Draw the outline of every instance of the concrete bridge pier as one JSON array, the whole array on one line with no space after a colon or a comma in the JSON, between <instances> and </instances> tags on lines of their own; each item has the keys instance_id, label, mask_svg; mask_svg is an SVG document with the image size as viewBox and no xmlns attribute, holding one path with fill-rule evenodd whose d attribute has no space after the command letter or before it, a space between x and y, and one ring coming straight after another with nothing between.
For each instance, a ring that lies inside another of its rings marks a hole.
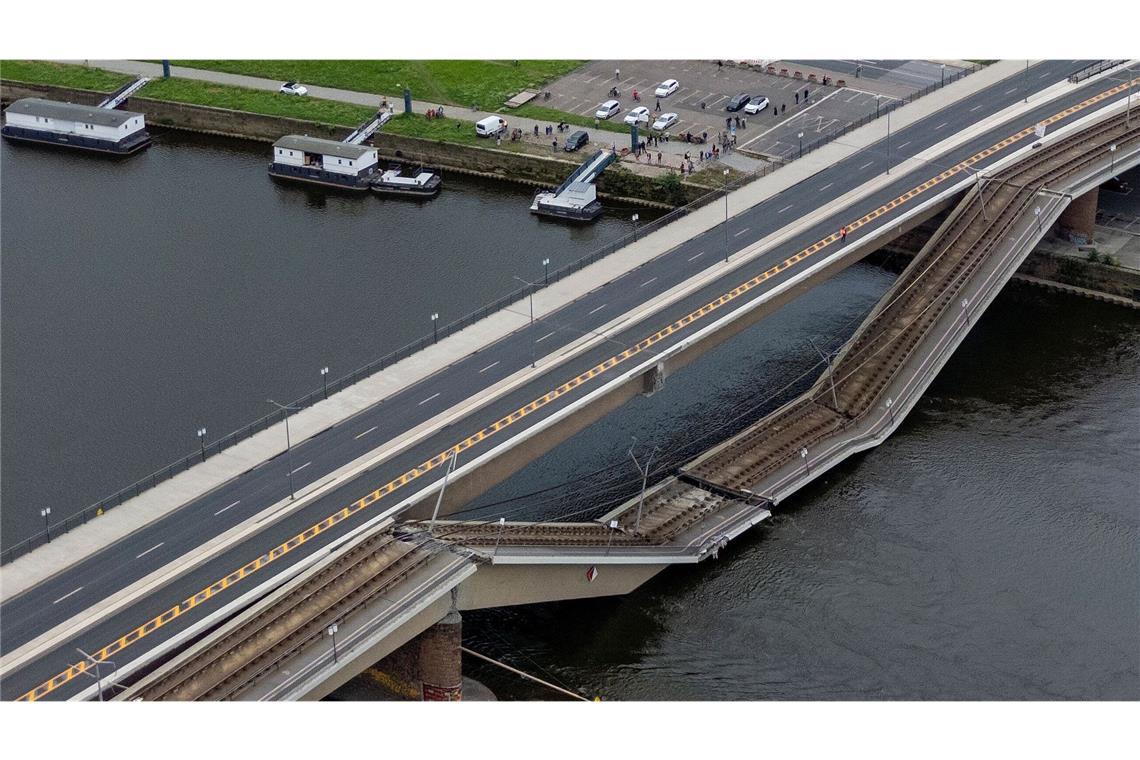
<instances>
[{"instance_id":1,"label":"concrete bridge pier","mask_svg":"<svg viewBox=\"0 0 1140 760\"><path fill-rule=\"evenodd\" d=\"M1073 199L1057 221L1059 232L1071 242L1077 245L1085 245L1092 241L1094 232L1099 196L1099 187L1095 187L1082 195Z\"/></svg>"},{"instance_id":2,"label":"concrete bridge pier","mask_svg":"<svg viewBox=\"0 0 1140 760\"><path fill-rule=\"evenodd\" d=\"M444 618L383 659L367 671L369 677L394 694L410 700L429 701L460 701L462 697L462 667L460 646L462 642L462 617L454 607Z\"/></svg>"}]
</instances>

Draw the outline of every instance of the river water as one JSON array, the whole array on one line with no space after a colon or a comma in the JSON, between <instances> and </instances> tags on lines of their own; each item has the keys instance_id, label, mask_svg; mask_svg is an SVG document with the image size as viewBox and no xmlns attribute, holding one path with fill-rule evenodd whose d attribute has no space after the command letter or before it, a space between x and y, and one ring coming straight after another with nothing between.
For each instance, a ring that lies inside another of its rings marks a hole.
<instances>
[{"instance_id":1,"label":"river water","mask_svg":"<svg viewBox=\"0 0 1140 760\"><path fill-rule=\"evenodd\" d=\"M717 560L669 570L627 597L465 613L466 645L584 694L612 699L1135 699L1140 697L1140 579L1138 551L1140 319L1113 307L1011 287L988 311L897 434L881 447L850 460L780 507L774 519L733 543ZM80 506L194 448L196 426L225 432L263 413L264 397L292 398L316 386L320 365L346 371L425 332L432 309L449 319L507 291L511 275L538 277L542 255L569 261L625 230L626 209L586 229L543 223L524 213L529 191L450 178L443 197L424 205L336 197L273 184L264 176L265 145L166 134L142 157L118 163L3 145L3 543L37 529L40 504ZM636 399L540 459L480 499L470 514L559 517L636 493L632 464L623 465L632 435L667 468L746 425L798 388L812 361L807 339L837 346L893 278L872 265L857 265L673 376L654 397ZM551 698L554 694L468 659L464 667L505 699ZM367 685L354 681L335 697L368 697Z\"/></svg>"}]
</instances>

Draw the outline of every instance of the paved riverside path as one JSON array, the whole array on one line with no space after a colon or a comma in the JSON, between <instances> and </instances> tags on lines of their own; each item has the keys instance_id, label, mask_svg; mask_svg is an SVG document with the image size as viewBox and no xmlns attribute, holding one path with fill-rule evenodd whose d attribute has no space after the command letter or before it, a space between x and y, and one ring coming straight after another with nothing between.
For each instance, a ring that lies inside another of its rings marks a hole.
<instances>
[{"instance_id":1,"label":"paved riverside path","mask_svg":"<svg viewBox=\"0 0 1140 760\"><path fill-rule=\"evenodd\" d=\"M51 575L60 568L72 564L261 463L284 453L284 425L280 423L218 454L108 511L101 517L6 565L0 579L2 594L5 600ZM517 310L498 313L292 416L289 429L295 445L357 413L525 325L528 319ZM536 293L534 301L538 319L661 254L699 232L713 228L724 219L720 205L714 209L704 209L685 217L685 224L673 224L652 233L587 268ZM829 145L729 194L730 209L744 210L771 197L880 139L885 127L874 122L848 135L842 142ZM999 63L899 109L893 116L892 131L897 133L936 110L969 97L981 89L1021 70L1016 65ZM138 68L127 73L151 74L147 68L161 66L134 62L92 61L92 65L103 67L116 63ZM230 79L250 79L230 74L217 74ZM177 72L204 73L175 66ZM906 151L900 150L894 156L902 161Z\"/></svg>"},{"instance_id":2,"label":"paved riverside path","mask_svg":"<svg viewBox=\"0 0 1140 760\"><path fill-rule=\"evenodd\" d=\"M564 137L577 129L584 128L591 133L591 144L598 148L614 145L619 149L630 146L628 129L622 133L601 129L571 125L571 131L545 138L545 126L557 124L550 120L539 120L524 118L509 112L502 113L476 110L467 107L412 100L412 111L418 114L426 114L428 110L443 108L446 118L474 123L490 116L502 117L511 128L519 128L533 137L533 128L538 127L540 138L548 148L553 137L558 137L560 148ZM171 66L171 76L266 91L277 92L282 82L277 80L189 67ZM398 114L403 112L403 93L391 95L355 91L303 83L312 97L342 102L378 109L384 97ZM162 78L162 64L128 60L90 60L85 63L91 66L126 74L156 78ZM654 146L653 150L678 158L688 152L696 153L696 146L678 141L670 141ZM82 64L83 61L61 60L62 63ZM632 167L638 165L630 156L627 162ZM643 127L641 134L645 136L646 132Z\"/></svg>"},{"instance_id":3,"label":"paved riverside path","mask_svg":"<svg viewBox=\"0 0 1140 760\"><path fill-rule=\"evenodd\" d=\"M313 463L302 475L316 471L323 483L328 472L360 450L369 458L368 432L374 418L389 429L375 434L389 436L376 441L408 439L407 431L427 427L429 438L412 441L419 450L397 451L381 466L389 473L417 464L425 452L437 452L465 428L494 416L546 391L552 379L542 376L554 371L546 357L539 355L539 370L529 372L529 345L550 339L545 345L562 352L584 332L602 330L608 334L607 343L591 346L590 353L558 370L559 375L578 370L614 350L613 344L630 345L646 328L629 319L615 321L606 317L607 301L613 315L635 309L649 311L667 306L674 312L690 307L693 299L705 298L709 291L721 292L728 278L734 283L759 267L761 271L771 264L766 254L783 255L755 244L773 236L773 229L793 228L798 237L790 242L797 244L837 224L836 213L850 214L842 208L853 201L862 186L872 184L875 195L859 203L873 203L897 190L891 184L912 183L916 174L926 178L940 171L924 159L907 159L887 178L881 176L886 163L874 147L859 156L848 156L842 165L831 167L836 155L826 164L811 166L807 160L795 163L730 195L733 212L733 240L748 252L735 257L730 265L709 265L708 258L698 260L699 244L720 239L719 228L711 237L706 233L721 223L723 211L718 207L702 209L688 216L686 225L671 225L639 241L616 255L541 292L534 301L542 325L555 308L568 307L549 322L558 329L534 341L535 333L519 330L472 356L475 345L469 340L455 342L465 331L391 369L399 369L405 374L440 370L422 386L410 385L380 408L366 407L346 425L331 431L318 441L294 446L294 464L304 466L311 454ZM171 545L146 554L157 541L143 540L145 535L131 535L122 545L93 559L87 569L65 583L56 577L32 593L9 601L4 608L5 639L16 645L88 609L93 602L114 595L113 585L146 573L163 573L169 565L179 571L161 589L164 599L213 580L218 572L228 572L236 558L266 550L283 530L286 537L299 526L303 530L317 514L318 518L360 496L363 484L349 482L292 511L287 510L260 527L253 511L269 504L284 486L284 457L232 483L227 483L179 515L180 524L163 533ZM105 617L96 627L74 634L49 650L57 653L36 658L4 692L60 666L60 659L72 656L73 645L99 647L146 619L142 612L158 603L150 600ZM220 530L229 526L238 531L250 529L241 542L200 567L180 568L183 551L188 554L203 541L203 531ZM953 133L969 142L954 149L960 153L999 130L968 127L976 116L1000 112L1010 100L1002 98L1000 85L984 98L988 109L977 114L955 111ZM335 422L328 417L338 407L319 405L294 416L293 430L306 427L309 436ZM632 280L599 288L594 279L600 275L602 284L615 276L614 264L623 257L627 272L640 258L645 267L637 276L647 278L641 286ZM477 410L466 407L473 380L498 388L501 398ZM661 297L694 278L706 278L704 290L693 291L689 300L660 306ZM227 510L228 489L240 487L251 489L249 502L212 519L212 510ZM791 200L801 204L795 218L803 217L802 224L785 225L774 212L776 205ZM919 125L901 136L913 135L917 148L937 150L937 135ZM440 412L424 422L424 418L448 404L456 404L455 413L463 418L457 429L434 432L452 410ZM528 322L524 311L513 309L471 327L485 329L492 320L510 318L510 326L522 327ZM191 619L168 627L130 650L130 656L167 638ZM1085 88L1062 85L1058 91L1068 103L1101 85L1094 83ZM1037 118L1057 104L1042 105L1039 99L1032 99L1020 121ZM577 277L577 286L594 283L587 298L567 300ZM873 145L883 133L868 124L864 145ZM222 603L211 602L195 609L194 616L211 613ZM781 175L790 181L779 201L770 197L782 188L777 181ZM1063 78L1072 64L1056 63L1055 81ZM291 566L298 554L275 563L274 568ZM281 440L274 443L278 454L283 447L283 430L278 430ZM130 507L129 503L108 513L102 520ZM359 391L366 381L343 392L347 395ZM766 208L754 208L766 198L772 199ZM671 314L662 314L653 318L656 322ZM251 582L245 582L240 589L248 591ZM287 496L275 506L288 505ZM849 150L849 140L843 146L831 146ZM311 544L319 548L324 538ZM969 84L970 77L956 84ZM1015 105L1014 110L1020 113L1023 107ZM858 139L861 130L851 135ZM10 662L6 651L5 666Z\"/></svg>"}]
</instances>

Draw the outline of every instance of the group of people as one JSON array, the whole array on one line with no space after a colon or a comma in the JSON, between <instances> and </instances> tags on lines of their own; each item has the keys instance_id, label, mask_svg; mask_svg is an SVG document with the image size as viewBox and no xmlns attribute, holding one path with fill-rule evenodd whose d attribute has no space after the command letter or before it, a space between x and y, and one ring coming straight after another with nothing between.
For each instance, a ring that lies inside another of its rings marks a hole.
<instances>
[{"instance_id":1,"label":"group of people","mask_svg":"<svg viewBox=\"0 0 1140 760\"><path fill-rule=\"evenodd\" d=\"M430 120L444 118L444 108L441 106L437 108L429 109L426 112L426 118Z\"/></svg>"}]
</instances>

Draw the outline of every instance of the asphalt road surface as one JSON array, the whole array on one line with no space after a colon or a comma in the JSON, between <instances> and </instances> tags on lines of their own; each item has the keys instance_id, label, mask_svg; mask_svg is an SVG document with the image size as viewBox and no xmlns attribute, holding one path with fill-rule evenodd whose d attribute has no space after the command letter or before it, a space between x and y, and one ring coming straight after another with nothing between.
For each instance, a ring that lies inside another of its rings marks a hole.
<instances>
[{"instance_id":1,"label":"asphalt road surface","mask_svg":"<svg viewBox=\"0 0 1140 760\"><path fill-rule=\"evenodd\" d=\"M993 129L934 164L915 170L763 256L641 323L628 327L592 349L404 451L351 482L276 522L268 521L265 529L64 643L4 679L0 696L13 700L77 662L76 646L92 653L120 641L111 659L120 668L269 578L278 574L443 475L441 466L393 487L394 479L469 436L476 436L459 461L468 461L545 418L639 362L685 338L708 323L840 249L838 243L755 284L704 316L679 326L676 321L889 200L1008 135L1110 86L1098 81L1023 117L1014 125ZM292 467L298 488L327 476L333 470L530 363L532 354L545 355L699 273L724 255L726 230L717 226L539 321L292 449L291 463L282 455L0 606L0 635L7 653L288 495L288 469ZM741 249L875 177L887 167L884 146L878 142L730 220L727 233L730 249ZM949 107L892 136L892 159L912 155L1020 99L1024 94L1000 82L971 99L977 108ZM183 601L372 492L376 500L338 521L314 531L243 577L194 604ZM1060 80L1085 63L1053 61L1036 66L1034 81L1039 89ZM43 697L63 700L85 690L92 682L80 674L62 681ZM856 232L851 239L889 223L908 204L902 203ZM160 625L139 628L175 606L179 609ZM592 369L594 373L568 389L565 381ZM1000 150L978 167L1006 154Z\"/></svg>"}]
</instances>

